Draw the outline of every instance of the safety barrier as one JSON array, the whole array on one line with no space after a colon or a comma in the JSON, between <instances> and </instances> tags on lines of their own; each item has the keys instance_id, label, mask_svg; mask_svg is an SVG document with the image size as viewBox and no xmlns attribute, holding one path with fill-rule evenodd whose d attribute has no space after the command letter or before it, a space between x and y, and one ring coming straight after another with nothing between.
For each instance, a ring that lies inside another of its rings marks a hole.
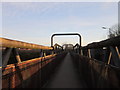
<instances>
[{"instance_id":1,"label":"safety barrier","mask_svg":"<svg viewBox=\"0 0 120 90\"><path fill-rule=\"evenodd\" d=\"M30 78L43 67L48 63L52 61L55 55L49 55L51 56L47 56L44 58L40 57L42 58L38 58L22 62L23 63L15 64L6 65L8 66L5 68L3 68L2 79L2 87L5 88L15 88L19 86L21 83L24 87L25 86L22 82ZM44 64L41 64L41 60L46 60ZM27 83L28 84L31 82ZM48 60L46 59L50 59Z\"/></svg>"},{"instance_id":2,"label":"safety barrier","mask_svg":"<svg viewBox=\"0 0 120 90\"><path fill-rule=\"evenodd\" d=\"M0 46L2 46L2 52L3 50L2 57L3 55L2 61L3 59L2 67L0 68L2 71L2 87L5 88L42 88L49 79L50 77L54 71L56 66L60 63L65 56L66 56L67 52L63 50L63 49L64 48L57 44L56 43L53 47L53 36L58 35L79 35L80 37L80 45L76 44L73 48L73 50L69 51L73 59L73 61L76 67L82 75L88 87L93 88L120 88L120 52L119 54L120 48L120 36L110 39L105 40L100 42L96 42L88 45L84 47L81 47L81 37L79 34L54 34L51 38L51 47L28 43L19 41L2 38L0 38L1 42L0 41ZM12 61L17 61L14 63L10 61ZM25 57L28 56L29 58Z\"/></svg>"},{"instance_id":3,"label":"safety barrier","mask_svg":"<svg viewBox=\"0 0 120 90\"><path fill-rule=\"evenodd\" d=\"M0 38L0 46L4 47L15 48L23 48L27 49L25 48L32 49L48 49L46 50L51 49L52 49L52 47L44 46L30 43L28 43L20 41L13 40L4 38Z\"/></svg>"},{"instance_id":4,"label":"safety barrier","mask_svg":"<svg viewBox=\"0 0 120 90\"><path fill-rule=\"evenodd\" d=\"M81 48L81 55L74 52L71 52L71 55L73 59L73 61L76 67L77 68L84 79L89 89L90 88L120 88L120 57L120 52L119 54L120 48L120 36L113 38L98 42L93 43ZM102 58L98 55L103 54ZM94 56L97 55L97 58Z\"/></svg>"},{"instance_id":5,"label":"safety barrier","mask_svg":"<svg viewBox=\"0 0 120 90\"><path fill-rule=\"evenodd\" d=\"M118 67L116 67L112 65L105 64L104 62L90 58L83 56L80 55L75 53L71 53L71 55L73 59L73 61L80 74L81 76L82 74L82 76L85 81L85 84L86 82L88 88L120 88L120 68Z\"/></svg>"},{"instance_id":6,"label":"safety barrier","mask_svg":"<svg viewBox=\"0 0 120 90\"><path fill-rule=\"evenodd\" d=\"M1 68L0 66L0 68L2 71L2 86L3 90L5 88L41 88L49 78L47 77L50 77L56 66L61 60L59 59L63 59L66 54L67 53L60 50L62 49L57 49L57 51L50 47L34 44L24 42L13 40L2 38L0 38L1 42L0 41L0 46L2 46L2 51L3 51L2 55L3 57L2 59L3 63ZM26 56L32 57L30 60L26 59ZM17 61L13 63L14 60L16 60Z\"/></svg>"},{"instance_id":7,"label":"safety barrier","mask_svg":"<svg viewBox=\"0 0 120 90\"><path fill-rule=\"evenodd\" d=\"M116 66L116 67L120 67L120 36L119 36L112 38L98 42L96 42L86 45L88 46L82 47L82 55L87 56L87 57L97 59L97 60L105 62L106 64L110 64Z\"/></svg>"}]
</instances>

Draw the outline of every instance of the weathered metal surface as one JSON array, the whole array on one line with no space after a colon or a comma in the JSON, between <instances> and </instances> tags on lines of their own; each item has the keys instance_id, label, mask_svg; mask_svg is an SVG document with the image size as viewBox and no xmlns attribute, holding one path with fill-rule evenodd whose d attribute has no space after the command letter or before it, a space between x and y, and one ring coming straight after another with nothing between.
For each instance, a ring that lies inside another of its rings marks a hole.
<instances>
[{"instance_id":1,"label":"weathered metal surface","mask_svg":"<svg viewBox=\"0 0 120 90\"><path fill-rule=\"evenodd\" d=\"M6 48L4 53L3 54L2 58L3 62L2 60L2 65L4 68L7 64L9 60L11 52L12 52L12 48Z\"/></svg>"},{"instance_id":2,"label":"weathered metal surface","mask_svg":"<svg viewBox=\"0 0 120 90\"><path fill-rule=\"evenodd\" d=\"M95 58L96 59L104 62L108 64L111 64L115 66L120 67L120 57L119 53L120 41L120 36L116 36L116 37L104 40L99 42L95 42L87 45L88 46L82 47L83 55L87 56L89 55L86 55L90 53L88 51L89 49L93 52L91 53L90 54L92 57L90 58Z\"/></svg>"},{"instance_id":3,"label":"weathered metal surface","mask_svg":"<svg viewBox=\"0 0 120 90\"><path fill-rule=\"evenodd\" d=\"M30 43L23 42L14 40L12 40L4 38L0 38L0 46L4 47L15 48L23 48L36 49L53 49L51 47L39 45Z\"/></svg>"},{"instance_id":4,"label":"weathered metal surface","mask_svg":"<svg viewBox=\"0 0 120 90\"><path fill-rule=\"evenodd\" d=\"M3 67L2 80L2 88L15 88L19 85L25 80L27 80L27 79L32 77L32 75L33 75L37 72L43 67L49 63L55 58L56 54L52 55L50 55L45 57L37 58L30 60L22 62L18 64L11 64L6 66L8 67L4 68ZM41 61L45 63L43 64L41 64Z\"/></svg>"},{"instance_id":5,"label":"weathered metal surface","mask_svg":"<svg viewBox=\"0 0 120 90\"><path fill-rule=\"evenodd\" d=\"M17 48L13 48L13 53L18 63L21 63L21 59L19 53L18 54L18 49Z\"/></svg>"},{"instance_id":6,"label":"weathered metal surface","mask_svg":"<svg viewBox=\"0 0 120 90\"><path fill-rule=\"evenodd\" d=\"M93 59L83 56L77 55L79 54L71 53L71 57L72 56L74 60L73 61L79 70L79 71L82 75L84 79L85 80L88 87L89 88L120 88L120 68L118 67L117 67L110 65L106 64L103 62Z\"/></svg>"},{"instance_id":7,"label":"weathered metal surface","mask_svg":"<svg viewBox=\"0 0 120 90\"><path fill-rule=\"evenodd\" d=\"M41 88L46 82L57 65L63 60L60 59L63 59L66 54L65 53L67 52L62 52L64 53L50 55L43 57L33 59L21 62L22 63L6 65L8 66L5 68L1 68L0 69L2 69L3 73L2 74L2 86L3 90L5 88Z\"/></svg>"}]
</instances>

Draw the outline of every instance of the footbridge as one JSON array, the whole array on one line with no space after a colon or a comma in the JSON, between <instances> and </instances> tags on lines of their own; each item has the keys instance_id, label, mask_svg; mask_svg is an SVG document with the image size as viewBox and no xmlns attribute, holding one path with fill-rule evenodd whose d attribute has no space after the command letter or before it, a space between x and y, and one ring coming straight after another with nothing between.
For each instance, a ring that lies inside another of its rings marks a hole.
<instances>
[{"instance_id":1,"label":"footbridge","mask_svg":"<svg viewBox=\"0 0 120 90\"><path fill-rule=\"evenodd\" d=\"M7 89L14 88L120 88L120 36L104 40L99 42L95 42L91 43L86 46L81 46L81 40L82 38L80 34L76 33L68 33L64 34L53 34L51 37L51 46L44 46L25 42L13 40L5 38L0 38L0 44L2 55L1 60L2 58L2 65L0 69L2 72L2 89L7 88ZM53 45L54 37L55 36L62 36L65 35L76 35L80 38L78 43L77 41L75 46L66 44L62 46L58 44Z\"/></svg>"}]
</instances>

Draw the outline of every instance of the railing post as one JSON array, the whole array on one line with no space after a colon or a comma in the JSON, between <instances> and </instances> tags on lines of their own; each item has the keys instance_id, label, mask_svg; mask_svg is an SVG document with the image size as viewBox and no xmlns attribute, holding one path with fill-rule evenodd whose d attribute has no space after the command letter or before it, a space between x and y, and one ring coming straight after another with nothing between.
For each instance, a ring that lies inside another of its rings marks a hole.
<instances>
[{"instance_id":1,"label":"railing post","mask_svg":"<svg viewBox=\"0 0 120 90\"><path fill-rule=\"evenodd\" d=\"M14 53L16 60L19 62L17 63L21 63L21 61L20 56L18 52L18 48L13 48L13 55Z\"/></svg>"},{"instance_id":2,"label":"railing post","mask_svg":"<svg viewBox=\"0 0 120 90\"><path fill-rule=\"evenodd\" d=\"M107 64L110 64L112 53L113 52L110 52Z\"/></svg>"},{"instance_id":3,"label":"railing post","mask_svg":"<svg viewBox=\"0 0 120 90\"><path fill-rule=\"evenodd\" d=\"M115 48L120 59L120 54L117 46Z\"/></svg>"},{"instance_id":4,"label":"railing post","mask_svg":"<svg viewBox=\"0 0 120 90\"><path fill-rule=\"evenodd\" d=\"M115 65L119 67L120 65L120 58L118 53L117 52L115 47L110 46L111 54L114 59L115 60L111 60L113 61Z\"/></svg>"},{"instance_id":5,"label":"railing post","mask_svg":"<svg viewBox=\"0 0 120 90\"><path fill-rule=\"evenodd\" d=\"M46 56L46 52L44 52L44 58Z\"/></svg>"},{"instance_id":6,"label":"railing post","mask_svg":"<svg viewBox=\"0 0 120 90\"><path fill-rule=\"evenodd\" d=\"M2 66L5 67L6 67L7 64L9 60L11 52L12 52L12 48L6 48L3 54L2 62Z\"/></svg>"},{"instance_id":7,"label":"railing post","mask_svg":"<svg viewBox=\"0 0 120 90\"><path fill-rule=\"evenodd\" d=\"M89 48L88 51L88 57L91 58L91 53Z\"/></svg>"},{"instance_id":8,"label":"railing post","mask_svg":"<svg viewBox=\"0 0 120 90\"><path fill-rule=\"evenodd\" d=\"M81 51L81 55L83 56L83 49L79 50Z\"/></svg>"}]
</instances>

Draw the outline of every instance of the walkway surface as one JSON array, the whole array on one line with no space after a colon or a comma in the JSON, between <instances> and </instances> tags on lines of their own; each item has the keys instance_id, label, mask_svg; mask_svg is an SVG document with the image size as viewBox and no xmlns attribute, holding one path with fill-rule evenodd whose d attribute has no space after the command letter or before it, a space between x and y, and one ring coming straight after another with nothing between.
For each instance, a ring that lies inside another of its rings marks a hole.
<instances>
[{"instance_id":1,"label":"walkway surface","mask_svg":"<svg viewBox=\"0 0 120 90\"><path fill-rule=\"evenodd\" d=\"M72 61L72 59L69 53L68 53L64 59L61 63L57 68L55 72L52 76L48 82L43 88L84 88L86 86L80 75L79 73L78 75L78 72L75 67Z\"/></svg>"}]
</instances>

